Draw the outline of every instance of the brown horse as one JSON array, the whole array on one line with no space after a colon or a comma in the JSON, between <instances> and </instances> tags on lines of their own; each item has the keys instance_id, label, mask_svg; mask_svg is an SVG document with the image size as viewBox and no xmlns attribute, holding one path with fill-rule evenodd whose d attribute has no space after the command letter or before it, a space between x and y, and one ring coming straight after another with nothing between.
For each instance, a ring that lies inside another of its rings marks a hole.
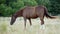
<instances>
[{"instance_id":1,"label":"brown horse","mask_svg":"<svg viewBox=\"0 0 60 34\"><path fill-rule=\"evenodd\" d=\"M28 6L18 11L13 15L12 16L10 24L11 24L12 26L15 21L17 17L22 17L20 16L24 17L24 22L25 20L24 24L25 22L25 28L26 26L26 20L28 19L30 23L30 25L32 25L31 20L31 18L34 19L38 17L39 17L41 21L41 25L45 24L44 23L44 19L43 21L45 15L47 18L56 18L51 16L49 14L48 16L48 11L46 7L44 6L36 6L34 7Z\"/></svg>"}]
</instances>

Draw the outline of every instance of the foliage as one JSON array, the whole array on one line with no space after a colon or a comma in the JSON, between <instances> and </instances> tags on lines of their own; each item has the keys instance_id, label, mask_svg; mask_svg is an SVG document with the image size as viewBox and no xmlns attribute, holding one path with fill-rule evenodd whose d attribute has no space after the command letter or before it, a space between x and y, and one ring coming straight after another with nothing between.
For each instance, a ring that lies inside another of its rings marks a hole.
<instances>
[{"instance_id":1,"label":"foliage","mask_svg":"<svg viewBox=\"0 0 60 34\"><path fill-rule=\"evenodd\" d=\"M60 0L0 0L0 16L10 16L16 12L16 11L25 6L32 6L43 5L47 7L49 12L53 15L57 15L60 14Z\"/></svg>"},{"instance_id":2,"label":"foliage","mask_svg":"<svg viewBox=\"0 0 60 34\"><path fill-rule=\"evenodd\" d=\"M34 6L38 5L36 1L34 0L23 0L25 4L25 6Z\"/></svg>"},{"instance_id":3,"label":"foliage","mask_svg":"<svg viewBox=\"0 0 60 34\"><path fill-rule=\"evenodd\" d=\"M53 14L51 15L56 15L60 14L60 4L58 0L50 0L50 4L51 3L49 7L49 12Z\"/></svg>"},{"instance_id":4,"label":"foliage","mask_svg":"<svg viewBox=\"0 0 60 34\"><path fill-rule=\"evenodd\" d=\"M45 6L50 4L50 1L48 0L37 0L35 1L39 4L37 5L45 5Z\"/></svg>"}]
</instances>

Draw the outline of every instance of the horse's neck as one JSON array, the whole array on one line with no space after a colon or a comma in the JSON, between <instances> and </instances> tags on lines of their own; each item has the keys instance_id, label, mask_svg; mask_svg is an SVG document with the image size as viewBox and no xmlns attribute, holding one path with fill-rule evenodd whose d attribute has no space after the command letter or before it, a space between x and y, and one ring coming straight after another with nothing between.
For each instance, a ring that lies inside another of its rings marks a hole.
<instances>
[{"instance_id":1,"label":"horse's neck","mask_svg":"<svg viewBox=\"0 0 60 34\"><path fill-rule=\"evenodd\" d=\"M18 16L22 16L22 11L17 11L13 16L20 17Z\"/></svg>"}]
</instances>

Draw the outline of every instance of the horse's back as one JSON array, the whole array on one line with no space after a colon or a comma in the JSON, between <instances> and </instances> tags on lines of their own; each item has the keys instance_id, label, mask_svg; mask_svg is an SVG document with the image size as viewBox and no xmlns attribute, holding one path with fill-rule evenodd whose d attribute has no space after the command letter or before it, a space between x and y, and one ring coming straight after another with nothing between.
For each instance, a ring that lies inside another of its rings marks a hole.
<instances>
[{"instance_id":1,"label":"horse's back","mask_svg":"<svg viewBox=\"0 0 60 34\"><path fill-rule=\"evenodd\" d=\"M44 14L44 8L46 7L42 6L38 6L34 7L30 6L27 6L23 11L23 15L24 17L28 17L31 18L29 17L34 18L39 16L43 16Z\"/></svg>"},{"instance_id":2,"label":"horse's back","mask_svg":"<svg viewBox=\"0 0 60 34\"><path fill-rule=\"evenodd\" d=\"M31 18L29 17L33 18L37 16L36 15L35 7L34 7L29 6L25 8L23 12L23 16Z\"/></svg>"},{"instance_id":3,"label":"horse's back","mask_svg":"<svg viewBox=\"0 0 60 34\"><path fill-rule=\"evenodd\" d=\"M43 16L44 14L44 8L46 7L42 6L38 6L35 8L35 12L36 11L38 16Z\"/></svg>"},{"instance_id":4,"label":"horse's back","mask_svg":"<svg viewBox=\"0 0 60 34\"><path fill-rule=\"evenodd\" d=\"M44 8L46 7L43 6L38 6L35 8L36 12L41 12L39 13L44 12Z\"/></svg>"}]
</instances>

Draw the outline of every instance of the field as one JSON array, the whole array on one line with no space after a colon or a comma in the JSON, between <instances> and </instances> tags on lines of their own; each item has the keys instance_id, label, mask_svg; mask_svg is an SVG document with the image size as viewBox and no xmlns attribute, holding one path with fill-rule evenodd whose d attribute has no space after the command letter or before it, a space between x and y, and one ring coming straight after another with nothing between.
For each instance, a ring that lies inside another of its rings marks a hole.
<instances>
[{"instance_id":1,"label":"field","mask_svg":"<svg viewBox=\"0 0 60 34\"><path fill-rule=\"evenodd\" d=\"M28 19L27 22L27 26L25 30L24 27L24 21L22 17L17 18L16 22L12 25L10 25L10 21L11 17L0 17L0 34L60 34L60 18L53 19L49 19L48 17L48 20L45 16L44 20L45 22L44 26L45 24L45 29L40 29L41 25L40 22L41 22L39 18L35 19L31 19L32 23L32 26L30 26Z\"/></svg>"}]
</instances>

